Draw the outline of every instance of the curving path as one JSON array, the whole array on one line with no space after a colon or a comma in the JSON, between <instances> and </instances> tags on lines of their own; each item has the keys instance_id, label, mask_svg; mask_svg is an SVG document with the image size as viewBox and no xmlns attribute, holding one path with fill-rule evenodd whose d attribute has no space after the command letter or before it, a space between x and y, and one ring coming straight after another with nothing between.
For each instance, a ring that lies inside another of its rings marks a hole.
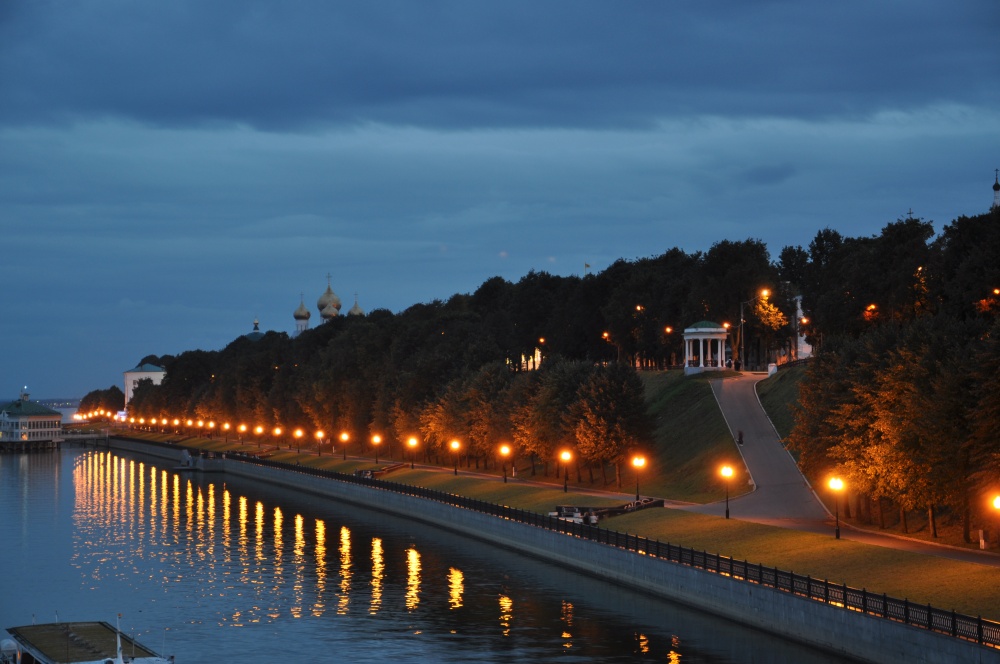
<instances>
[{"instance_id":1,"label":"curving path","mask_svg":"<svg viewBox=\"0 0 1000 664\"><path fill-rule=\"evenodd\" d=\"M713 392L735 441L739 432L743 433L744 444L738 447L751 476L754 489L749 493L730 499L730 510L732 517L797 529L827 529L827 520L833 517L819 500L784 446L757 398L755 385L767 375L758 374L743 375L710 381ZM722 515L725 509L724 502L685 508L691 511Z\"/></svg>"},{"instance_id":2,"label":"curving path","mask_svg":"<svg viewBox=\"0 0 1000 664\"><path fill-rule=\"evenodd\" d=\"M756 384L766 378L766 374L746 374L711 381L712 390L735 441L743 431L744 444L738 447L752 478L753 491L729 500L731 518L832 535L835 525L834 517L819 499L784 446L760 403L756 393ZM841 538L849 540L993 566L1000 566L1000 557L995 553L934 544L906 538L856 529L841 523ZM725 511L725 502L704 505L670 505L677 509L723 516Z\"/></svg>"}]
</instances>

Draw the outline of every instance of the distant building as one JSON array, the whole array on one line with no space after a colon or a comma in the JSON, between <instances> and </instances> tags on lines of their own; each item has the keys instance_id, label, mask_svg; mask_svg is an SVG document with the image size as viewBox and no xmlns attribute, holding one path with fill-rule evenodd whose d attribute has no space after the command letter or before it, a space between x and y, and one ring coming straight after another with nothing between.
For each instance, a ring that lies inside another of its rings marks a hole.
<instances>
[{"instance_id":1,"label":"distant building","mask_svg":"<svg viewBox=\"0 0 1000 664\"><path fill-rule=\"evenodd\" d=\"M334 319L341 315L342 301L332 289L330 282L331 275L327 274L328 284L326 289L317 300L317 309L323 322ZM293 314L296 324L295 337L309 328L309 321L311 314L306 308L303 300ZM360 307L356 293L354 304L348 311L347 316L364 316L366 312Z\"/></svg>"},{"instance_id":2,"label":"distant building","mask_svg":"<svg viewBox=\"0 0 1000 664\"><path fill-rule=\"evenodd\" d=\"M148 363L146 363L124 372L125 400L125 406L129 403L133 395L135 389L141 380L149 378L156 385L160 385L166 374L165 369Z\"/></svg>"},{"instance_id":3,"label":"distant building","mask_svg":"<svg viewBox=\"0 0 1000 664\"><path fill-rule=\"evenodd\" d=\"M0 443L12 442L51 441L61 437L62 429L62 417L59 412L35 402L29 401L29 394L22 389L19 399L0 407Z\"/></svg>"},{"instance_id":4,"label":"distant building","mask_svg":"<svg viewBox=\"0 0 1000 664\"><path fill-rule=\"evenodd\" d=\"M993 186L993 190L994 194L993 203L991 207L991 211L1000 210L1000 169L995 169L995 182Z\"/></svg>"}]
</instances>

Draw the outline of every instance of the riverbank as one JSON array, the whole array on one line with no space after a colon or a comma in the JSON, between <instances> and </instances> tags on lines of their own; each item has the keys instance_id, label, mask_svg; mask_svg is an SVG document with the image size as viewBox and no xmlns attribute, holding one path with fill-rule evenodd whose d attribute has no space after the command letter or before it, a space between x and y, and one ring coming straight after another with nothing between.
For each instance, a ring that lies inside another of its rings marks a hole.
<instances>
[{"instance_id":1,"label":"riverbank","mask_svg":"<svg viewBox=\"0 0 1000 664\"><path fill-rule=\"evenodd\" d=\"M493 542L589 574L605 578L830 651L869 661L1000 661L1000 651L857 612L846 610L762 585L735 581L727 575L665 562L651 555L638 555L627 550L577 537L570 537L510 519L500 519L487 514L380 489L377 484L366 486L257 463L232 460L207 460L210 469L222 469L237 476L302 491L311 492L402 515ZM149 454L173 461L181 455L179 449L114 438L111 446ZM670 510L649 510L625 518L655 513L661 515Z\"/></svg>"}]
</instances>

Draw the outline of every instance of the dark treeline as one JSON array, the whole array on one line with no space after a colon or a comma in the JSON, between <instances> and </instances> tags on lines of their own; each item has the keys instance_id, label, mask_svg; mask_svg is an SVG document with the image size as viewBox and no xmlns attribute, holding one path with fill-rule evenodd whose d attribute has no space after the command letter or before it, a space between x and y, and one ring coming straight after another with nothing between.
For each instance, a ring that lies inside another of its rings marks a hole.
<instances>
[{"instance_id":1,"label":"dark treeline","mask_svg":"<svg viewBox=\"0 0 1000 664\"><path fill-rule=\"evenodd\" d=\"M885 527L887 518L899 519L905 532L907 511L925 511L929 532L936 537L939 512L961 520L967 542L973 525L991 523L996 512L988 501L997 492L1000 457L997 428L1000 419L1000 210L987 215L958 218L936 237L930 224L912 218L888 225L878 237L849 239L828 230L818 234L807 250L786 248L781 257L789 266L794 263L808 313L810 338L821 346L802 383L790 445L799 452L804 471L818 479L839 472L856 498L857 518Z\"/></svg>"}]
</instances>

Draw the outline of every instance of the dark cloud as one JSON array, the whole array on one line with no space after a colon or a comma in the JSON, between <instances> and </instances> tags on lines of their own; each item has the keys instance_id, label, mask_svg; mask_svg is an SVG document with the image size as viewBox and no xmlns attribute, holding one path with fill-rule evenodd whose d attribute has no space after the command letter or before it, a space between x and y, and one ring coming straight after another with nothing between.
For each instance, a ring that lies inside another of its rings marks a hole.
<instances>
[{"instance_id":1,"label":"dark cloud","mask_svg":"<svg viewBox=\"0 0 1000 664\"><path fill-rule=\"evenodd\" d=\"M168 126L238 123L265 129L301 130L369 122L432 127L645 127L660 119L696 113L737 116L816 116L871 113L892 107L935 104L959 94L971 104L996 107L1000 98L995 84L1000 7L991 0L951 6L933 2L843 3L822 6L789 2L712 4L553 2L466 3L204 2L189 1L147 4L118 1L24 3L4 17L0 34L0 116L8 123L53 122L115 117ZM980 69L984 76L955 76Z\"/></svg>"}]
</instances>

